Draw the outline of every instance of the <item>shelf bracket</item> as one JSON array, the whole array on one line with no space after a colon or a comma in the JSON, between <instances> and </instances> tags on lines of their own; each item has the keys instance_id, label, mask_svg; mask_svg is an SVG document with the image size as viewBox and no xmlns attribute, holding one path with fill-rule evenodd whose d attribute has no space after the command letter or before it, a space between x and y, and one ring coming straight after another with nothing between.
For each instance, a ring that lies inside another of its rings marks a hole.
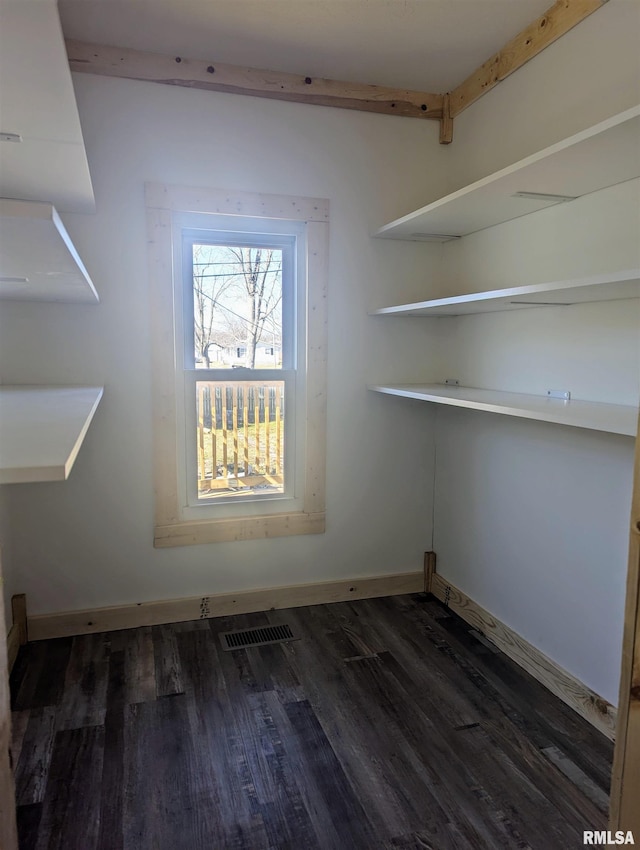
<instances>
[{"instance_id":1,"label":"shelf bracket","mask_svg":"<svg viewBox=\"0 0 640 850\"><path fill-rule=\"evenodd\" d=\"M450 99L450 93L443 94L442 114L440 121L440 129L439 140L440 144L450 144L453 140L453 118L451 114Z\"/></svg>"}]
</instances>

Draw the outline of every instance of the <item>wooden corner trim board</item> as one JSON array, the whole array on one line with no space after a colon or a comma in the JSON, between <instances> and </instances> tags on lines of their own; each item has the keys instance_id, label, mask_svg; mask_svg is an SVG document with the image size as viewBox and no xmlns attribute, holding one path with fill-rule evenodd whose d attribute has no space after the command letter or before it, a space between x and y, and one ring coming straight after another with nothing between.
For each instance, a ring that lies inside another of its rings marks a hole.
<instances>
[{"instance_id":1,"label":"wooden corner trim board","mask_svg":"<svg viewBox=\"0 0 640 850\"><path fill-rule=\"evenodd\" d=\"M450 144L453 140L453 119L451 111L451 95L448 93L443 96L442 114L440 121L439 140L440 144Z\"/></svg>"},{"instance_id":2,"label":"wooden corner trim board","mask_svg":"<svg viewBox=\"0 0 640 850\"><path fill-rule=\"evenodd\" d=\"M450 104L451 118L454 118L469 106L563 35L605 4L609 0L557 0L546 12L524 29L452 91Z\"/></svg>"},{"instance_id":3,"label":"wooden corner trim board","mask_svg":"<svg viewBox=\"0 0 640 850\"><path fill-rule=\"evenodd\" d=\"M25 594L17 594L12 596L11 600L12 616L13 625L17 627L20 645L26 644L28 640L27 611Z\"/></svg>"},{"instance_id":4,"label":"wooden corner trim board","mask_svg":"<svg viewBox=\"0 0 640 850\"><path fill-rule=\"evenodd\" d=\"M19 629L14 623L9 630L6 638L7 650L7 660L8 674L10 675L16 660L20 646L21 646Z\"/></svg>"},{"instance_id":5,"label":"wooden corner trim board","mask_svg":"<svg viewBox=\"0 0 640 850\"><path fill-rule=\"evenodd\" d=\"M631 830L640 835L640 809L638 802L640 794L640 563L640 417L635 449L634 471L628 563L619 701L618 721L611 782L609 826L611 830Z\"/></svg>"},{"instance_id":6,"label":"wooden corner trim board","mask_svg":"<svg viewBox=\"0 0 640 850\"><path fill-rule=\"evenodd\" d=\"M37 640L138 627L253 612L384 596L423 592L424 583L423 572L413 572L315 583L311 583L206 596L142 603L131 605L32 616L28 619L30 640Z\"/></svg>"},{"instance_id":7,"label":"wooden corner trim board","mask_svg":"<svg viewBox=\"0 0 640 850\"><path fill-rule=\"evenodd\" d=\"M13 596L11 600L13 624L9 630L7 637L8 674L10 674L14 665L20 646L26 644L28 639L26 601L26 594L18 594Z\"/></svg>"},{"instance_id":8,"label":"wooden corner trim board","mask_svg":"<svg viewBox=\"0 0 640 850\"><path fill-rule=\"evenodd\" d=\"M15 787L11 759L11 719L9 685L9 675L14 659L10 656L14 651L17 655L16 636L20 628L13 625L11 639L11 647L6 647L5 636L6 625L3 601L0 597L0 847L4 850L17 850L18 844L15 801ZM0 563L0 592L3 588L2 568Z\"/></svg>"},{"instance_id":9,"label":"wooden corner trim board","mask_svg":"<svg viewBox=\"0 0 640 850\"><path fill-rule=\"evenodd\" d=\"M434 565L429 577L425 570L425 582L427 590L483 635L549 690L611 740L615 738L616 719L617 709L550 659L510 628L500 621L437 573ZM425 553L435 557L434 553Z\"/></svg>"},{"instance_id":10,"label":"wooden corner trim board","mask_svg":"<svg viewBox=\"0 0 640 850\"><path fill-rule=\"evenodd\" d=\"M450 93L431 93L325 79L188 58L66 39L66 47L71 71L131 79L184 87L392 115L440 121L440 144L451 144L453 137L453 119L483 95L607 2L609 0L557 0L546 12L518 34Z\"/></svg>"},{"instance_id":11,"label":"wooden corner trim board","mask_svg":"<svg viewBox=\"0 0 640 850\"><path fill-rule=\"evenodd\" d=\"M434 575L436 568L436 553L433 551L428 551L424 553L424 593L430 593Z\"/></svg>"}]
</instances>

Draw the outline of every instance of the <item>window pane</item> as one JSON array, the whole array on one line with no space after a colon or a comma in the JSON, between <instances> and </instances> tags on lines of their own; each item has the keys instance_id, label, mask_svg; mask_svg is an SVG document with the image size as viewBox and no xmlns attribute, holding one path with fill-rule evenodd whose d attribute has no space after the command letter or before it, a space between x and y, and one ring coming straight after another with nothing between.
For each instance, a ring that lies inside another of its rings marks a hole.
<instances>
[{"instance_id":1,"label":"window pane","mask_svg":"<svg viewBox=\"0 0 640 850\"><path fill-rule=\"evenodd\" d=\"M195 368L211 369L240 367L255 368L282 368L282 267L283 253L281 249L271 247L196 244L192 248L193 269Z\"/></svg>"},{"instance_id":2,"label":"window pane","mask_svg":"<svg viewBox=\"0 0 640 850\"><path fill-rule=\"evenodd\" d=\"M197 399L197 436L198 500L204 500L240 495L272 495L284 492L284 382L220 382L198 381L196 385Z\"/></svg>"}]
</instances>

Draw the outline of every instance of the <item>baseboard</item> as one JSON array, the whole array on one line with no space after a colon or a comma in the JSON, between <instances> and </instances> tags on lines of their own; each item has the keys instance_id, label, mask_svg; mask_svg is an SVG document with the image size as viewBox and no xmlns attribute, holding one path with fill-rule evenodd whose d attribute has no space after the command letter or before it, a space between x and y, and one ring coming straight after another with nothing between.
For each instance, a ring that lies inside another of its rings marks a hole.
<instances>
[{"instance_id":1,"label":"baseboard","mask_svg":"<svg viewBox=\"0 0 640 850\"><path fill-rule=\"evenodd\" d=\"M424 591L424 574L420 571L408 573L327 582L303 584L272 588L162 601L149 602L130 605L32 616L28 618L29 640L36 640L207 618L212 617L343 601L420 592Z\"/></svg>"},{"instance_id":2,"label":"baseboard","mask_svg":"<svg viewBox=\"0 0 640 850\"><path fill-rule=\"evenodd\" d=\"M616 719L617 709L550 659L510 628L500 621L440 575L432 571L427 590L480 632L503 652L611 740L615 738Z\"/></svg>"}]
</instances>

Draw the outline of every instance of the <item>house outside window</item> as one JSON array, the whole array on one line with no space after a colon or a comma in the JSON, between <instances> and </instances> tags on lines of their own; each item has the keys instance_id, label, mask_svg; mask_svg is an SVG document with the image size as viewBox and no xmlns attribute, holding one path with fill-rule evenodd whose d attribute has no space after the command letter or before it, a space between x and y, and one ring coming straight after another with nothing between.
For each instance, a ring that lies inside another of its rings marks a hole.
<instances>
[{"instance_id":1,"label":"house outside window","mask_svg":"<svg viewBox=\"0 0 640 850\"><path fill-rule=\"evenodd\" d=\"M323 532L325 525L324 491L326 396L326 289L328 241L328 202L320 199L288 198L148 184L146 188L149 235L149 261L154 357L154 437L156 508L154 545L165 546Z\"/></svg>"}]
</instances>

